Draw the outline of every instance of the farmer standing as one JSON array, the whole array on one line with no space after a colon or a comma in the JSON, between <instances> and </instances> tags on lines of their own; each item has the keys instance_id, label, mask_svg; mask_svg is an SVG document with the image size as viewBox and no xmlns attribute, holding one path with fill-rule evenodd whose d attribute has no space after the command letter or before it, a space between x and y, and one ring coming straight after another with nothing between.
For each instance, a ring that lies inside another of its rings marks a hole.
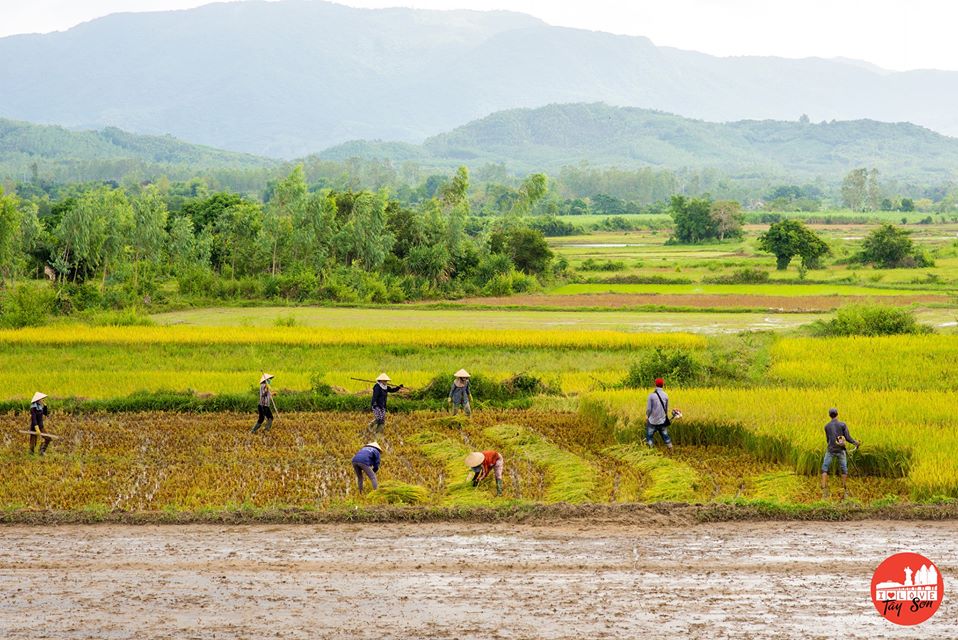
<instances>
[{"instance_id":1,"label":"farmer standing","mask_svg":"<svg viewBox=\"0 0 958 640\"><path fill-rule=\"evenodd\" d=\"M388 384L391 380L389 376L385 373L381 373L376 379L376 383L372 390L372 395L371 408L374 416L372 421L368 424L367 429L378 434L383 433L385 422L387 397L389 393L394 393L405 387L404 385L390 386Z\"/></svg>"},{"instance_id":2,"label":"farmer standing","mask_svg":"<svg viewBox=\"0 0 958 640\"><path fill-rule=\"evenodd\" d=\"M474 473L472 480L473 487L477 487L482 480L487 477L490 471L494 470L497 490L497 496L501 496L503 489L503 474L504 460L501 454L493 450L489 450L481 452L473 452L467 455L465 459L466 466L470 467Z\"/></svg>"},{"instance_id":3,"label":"farmer standing","mask_svg":"<svg viewBox=\"0 0 958 640\"><path fill-rule=\"evenodd\" d=\"M381 447L377 442L373 441L364 446L356 453L352 459L352 465L357 478L359 493L362 494L364 487L364 475L368 477L374 490L378 489L378 483L376 474L379 470L381 459Z\"/></svg>"},{"instance_id":4,"label":"farmer standing","mask_svg":"<svg viewBox=\"0 0 958 640\"><path fill-rule=\"evenodd\" d=\"M30 455L34 454L38 436L33 433L42 434L44 430L44 417L49 415L49 410L43 401L48 396L40 392L36 392L31 400L30 411L31 420L30 423ZM53 438L45 436L39 450L39 455L43 456Z\"/></svg>"},{"instance_id":5,"label":"farmer standing","mask_svg":"<svg viewBox=\"0 0 958 640\"><path fill-rule=\"evenodd\" d=\"M838 412L837 408L831 408L828 413L831 419L824 427L827 443L827 447L822 466L822 477L821 484L824 498L829 496L828 480L828 472L833 459L837 458L842 476L842 496L844 500L847 490L847 459L846 442L851 442L857 447L861 447L861 442L851 437L846 423L838 420Z\"/></svg>"},{"instance_id":6,"label":"farmer standing","mask_svg":"<svg viewBox=\"0 0 958 640\"><path fill-rule=\"evenodd\" d=\"M271 408L273 395L275 395L270 386L270 382L274 377L272 374L264 373L261 378L260 383L258 409L258 419L252 428L251 433L256 433L261 426L265 423L263 429L264 433L270 430L274 417Z\"/></svg>"},{"instance_id":7,"label":"farmer standing","mask_svg":"<svg viewBox=\"0 0 958 640\"><path fill-rule=\"evenodd\" d=\"M646 426L646 442L648 447L654 447L654 435L657 431L669 450L673 449L672 441L667 428L671 423L669 416L669 399L664 389L664 382L663 378L656 378L655 383L655 389L648 395L646 410L647 421ZM678 415L675 411L673 415Z\"/></svg>"},{"instance_id":8,"label":"farmer standing","mask_svg":"<svg viewBox=\"0 0 958 640\"><path fill-rule=\"evenodd\" d=\"M465 369L461 369L454 374L455 378L450 391L448 401L452 407L452 415L456 415L459 409L463 410L467 416L471 416L471 402L470 375Z\"/></svg>"}]
</instances>

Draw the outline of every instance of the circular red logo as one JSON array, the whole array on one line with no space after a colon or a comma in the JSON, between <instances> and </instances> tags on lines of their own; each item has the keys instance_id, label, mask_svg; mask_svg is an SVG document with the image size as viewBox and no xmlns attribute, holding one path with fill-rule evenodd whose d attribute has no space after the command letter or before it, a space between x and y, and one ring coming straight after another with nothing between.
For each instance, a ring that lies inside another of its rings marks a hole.
<instances>
[{"instance_id":1,"label":"circular red logo","mask_svg":"<svg viewBox=\"0 0 958 640\"><path fill-rule=\"evenodd\" d=\"M944 593L943 577L934 563L920 554L906 552L892 555L881 563L874 573L871 584L871 595L874 605L879 613L888 620L899 625L915 625L923 622L932 616L939 609Z\"/></svg>"}]
</instances>

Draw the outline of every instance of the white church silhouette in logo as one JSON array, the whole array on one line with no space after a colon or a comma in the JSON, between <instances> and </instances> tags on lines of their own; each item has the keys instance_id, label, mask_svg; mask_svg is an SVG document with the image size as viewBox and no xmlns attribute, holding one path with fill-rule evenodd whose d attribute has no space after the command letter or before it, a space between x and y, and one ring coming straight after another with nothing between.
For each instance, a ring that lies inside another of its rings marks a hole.
<instances>
[{"instance_id":1,"label":"white church silhouette in logo","mask_svg":"<svg viewBox=\"0 0 958 640\"><path fill-rule=\"evenodd\" d=\"M876 600L911 600L915 599L933 601L938 600L938 573L935 565L927 566L922 564L916 573L907 565L904 570L905 579L903 583L891 581L881 582L876 585Z\"/></svg>"}]
</instances>

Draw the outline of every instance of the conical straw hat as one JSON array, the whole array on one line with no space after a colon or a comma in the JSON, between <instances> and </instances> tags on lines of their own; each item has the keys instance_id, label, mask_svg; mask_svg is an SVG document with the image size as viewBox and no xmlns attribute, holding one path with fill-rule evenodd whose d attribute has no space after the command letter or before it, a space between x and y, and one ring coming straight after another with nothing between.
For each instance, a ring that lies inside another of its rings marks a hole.
<instances>
[{"instance_id":1,"label":"conical straw hat","mask_svg":"<svg viewBox=\"0 0 958 640\"><path fill-rule=\"evenodd\" d=\"M376 379L376 381L380 381L387 382L391 381L391 378L385 373L381 373Z\"/></svg>"},{"instance_id":2,"label":"conical straw hat","mask_svg":"<svg viewBox=\"0 0 958 640\"><path fill-rule=\"evenodd\" d=\"M379 442L372 441L374 442L371 442L364 446L375 448L381 452L382 451L381 446L377 443Z\"/></svg>"},{"instance_id":3,"label":"conical straw hat","mask_svg":"<svg viewBox=\"0 0 958 640\"><path fill-rule=\"evenodd\" d=\"M262 383L275 377L272 374L264 373L261 378L260 383Z\"/></svg>"},{"instance_id":4,"label":"conical straw hat","mask_svg":"<svg viewBox=\"0 0 958 640\"><path fill-rule=\"evenodd\" d=\"M36 392L33 397L30 403L34 403L38 401L48 397L46 394L40 392Z\"/></svg>"},{"instance_id":5,"label":"conical straw hat","mask_svg":"<svg viewBox=\"0 0 958 640\"><path fill-rule=\"evenodd\" d=\"M472 452L465 457L465 463L467 467L474 467L478 466L483 463L485 457L483 453L479 452Z\"/></svg>"},{"instance_id":6,"label":"conical straw hat","mask_svg":"<svg viewBox=\"0 0 958 640\"><path fill-rule=\"evenodd\" d=\"M458 378L467 378L471 377L469 373L464 369L461 369L455 373L454 376Z\"/></svg>"}]
</instances>

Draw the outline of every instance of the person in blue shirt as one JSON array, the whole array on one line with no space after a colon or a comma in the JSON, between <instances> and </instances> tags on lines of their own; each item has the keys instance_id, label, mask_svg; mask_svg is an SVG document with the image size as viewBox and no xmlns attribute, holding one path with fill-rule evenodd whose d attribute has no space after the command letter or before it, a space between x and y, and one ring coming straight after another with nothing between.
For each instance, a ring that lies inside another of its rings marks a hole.
<instances>
[{"instance_id":1,"label":"person in blue shirt","mask_svg":"<svg viewBox=\"0 0 958 640\"><path fill-rule=\"evenodd\" d=\"M381 456L381 446L375 441L369 443L361 448L354 456L351 461L358 483L359 493L362 494L364 489L364 475L368 477L374 490L378 489L378 482L376 474L380 468Z\"/></svg>"},{"instance_id":2,"label":"person in blue shirt","mask_svg":"<svg viewBox=\"0 0 958 640\"><path fill-rule=\"evenodd\" d=\"M827 445L821 470L821 485L824 498L829 496L828 479L828 472L832 463L833 459L837 459L842 481L842 500L847 496L847 454L846 443L850 442L857 447L861 447L861 441L853 438L850 434L846 424L838 419L838 408L830 408L829 413L830 420L824 427Z\"/></svg>"},{"instance_id":3,"label":"person in blue shirt","mask_svg":"<svg viewBox=\"0 0 958 640\"><path fill-rule=\"evenodd\" d=\"M471 402L470 375L465 369L461 369L454 374L455 378L448 397L448 402L451 406L452 411L452 415L456 415L459 409L464 411L467 416L471 416Z\"/></svg>"}]
</instances>

